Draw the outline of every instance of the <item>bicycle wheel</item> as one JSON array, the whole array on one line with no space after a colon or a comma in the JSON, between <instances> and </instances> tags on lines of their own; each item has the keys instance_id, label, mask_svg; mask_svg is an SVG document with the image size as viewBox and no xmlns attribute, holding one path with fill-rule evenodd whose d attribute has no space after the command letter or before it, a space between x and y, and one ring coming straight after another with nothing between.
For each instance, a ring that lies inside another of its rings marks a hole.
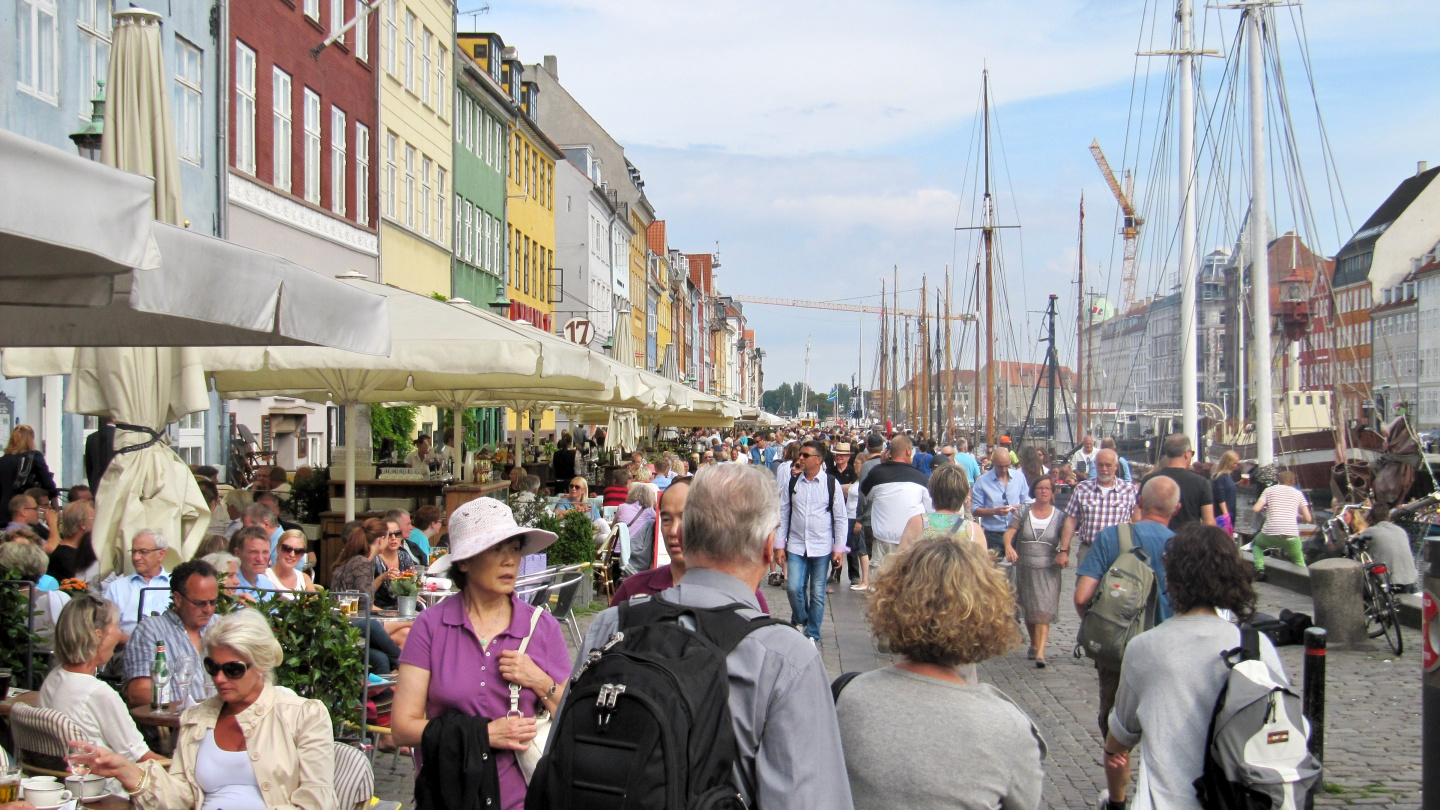
<instances>
[{"instance_id":1,"label":"bicycle wheel","mask_svg":"<svg viewBox=\"0 0 1440 810\"><path fill-rule=\"evenodd\" d=\"M1382 628L1387 642L1397 656L1403 655L1403 641L1397 601L1390 587L1389 574L1383 576L1383 587L1378 587L1379 595L1382 599L1381 603L1384 607Z\"/></svg>"},{"instance_id":2,"label":"bicycle wheel","mask_svg":"<svg viewBox=\"0 0 1440 810\"><path fill-rule=\"evenodd\" d=\"M1386 594L1382 591L1375 577L1367 572L1364 577L1362 595L1363 607L1366 624L1366 633L1368 638L1376 638L1386 633L1386 623L1385 618L1388 605L1385 599Z\"/></svg>"}]
</instances>

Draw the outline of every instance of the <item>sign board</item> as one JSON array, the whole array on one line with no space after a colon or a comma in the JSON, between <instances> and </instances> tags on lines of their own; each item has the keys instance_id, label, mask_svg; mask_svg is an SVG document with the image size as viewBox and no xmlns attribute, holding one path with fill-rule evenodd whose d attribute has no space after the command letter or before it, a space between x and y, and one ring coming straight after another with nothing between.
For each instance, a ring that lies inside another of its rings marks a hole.
<instances>
[{"instance_id":1,"label":"sign board","mask_svg":"<svg viewBox=\"0 0 1440 810\"><path fill-rule=\"evenodd\" d=\"M588 346L591 340L593 326L590 320L582 318L572 318L564 325L562 335L570 342L583 346Z\"/></svg>"}]
</instances>

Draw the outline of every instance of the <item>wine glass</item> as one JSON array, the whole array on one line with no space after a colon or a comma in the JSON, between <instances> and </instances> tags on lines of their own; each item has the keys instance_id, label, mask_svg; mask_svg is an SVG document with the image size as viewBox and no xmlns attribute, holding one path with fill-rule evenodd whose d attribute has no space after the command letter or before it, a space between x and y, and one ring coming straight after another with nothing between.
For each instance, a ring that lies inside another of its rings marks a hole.
<instances>
[{"instance_id":1,"label":"wine glass","mask_svg":"<svg viewBox=\"0 0 1440 810\"><path fill-rule=\"evenodd\" d=\"M90 774L91 766L89 758L92 754L89 744L80 743L72 743L68 745L67 762L69 772L74 776L82 780Z\"/></svg>"},{"instance_id":2,"label":"wine glass","mask_svg":"<svg viewBox=\"0 0 1440 810\"><path fill-rule=\"evenodd\" d=\"M195 663L191 660L182 658L176 661L176 665L172 675L172 683L176 690L177 702L183 706L184 702L189 694L189 687L196 677Z\"/></svg>"}]
</instances>

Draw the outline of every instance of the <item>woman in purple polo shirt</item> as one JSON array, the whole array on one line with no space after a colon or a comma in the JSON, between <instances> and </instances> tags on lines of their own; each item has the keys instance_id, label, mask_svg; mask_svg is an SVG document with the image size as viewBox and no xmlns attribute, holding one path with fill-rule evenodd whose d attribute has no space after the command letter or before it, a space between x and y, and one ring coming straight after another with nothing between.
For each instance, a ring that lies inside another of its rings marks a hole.
<instances>
[{"instance_id":1,"label":"woman in purple polo shirt","mask_svg":"<svg viewBox=\"0 0 1440 810\"><path fill-rule=\"evenodd\" d=\"M480 498L460 506L449 519L450 553L432 566L432 572L449 571L461 592L422 613L413 626L401 656L392 719L396 744L419 747L428 722L451 708L472 717L487 718L489 742L496 755L501 805L506 810L521 810L527 785L513 752L527 748L536 735L536 711L557 712L571 668L568 650L557 621L544 610L531 631L534 608L514 594L521 556L538 553L556 540L554 533L517 526L510 508L496 499ZM511 682L519 686L519 717L511 716ZM528 634L530 638L526 653L517 651Z\"/></svg>"}]
</instances>

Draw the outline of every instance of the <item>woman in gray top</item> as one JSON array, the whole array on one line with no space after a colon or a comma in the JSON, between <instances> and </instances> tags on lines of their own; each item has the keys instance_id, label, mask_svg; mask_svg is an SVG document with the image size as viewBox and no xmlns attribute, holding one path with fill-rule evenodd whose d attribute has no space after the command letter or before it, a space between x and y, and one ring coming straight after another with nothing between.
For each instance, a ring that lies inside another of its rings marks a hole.
<instances>
[{"instance_id":1,"label":"woman in gray top","mask_svg":"<svg viewBox=\"0 0 1440 810\"><path fill-rule=\"evenodd\" d=\"M1100 808L1123 810L1131 769L1130 750L1143 741L1140 754L1144 763L1130 810L1201 810L1193 782L1202 775L1213 710L1229 672L1221 654L1241 645L1240 629L1217 613L1218 608L1231 611L1239 621L1249 621L1257 602L1248 568L1229 536L1220 528L1193 522L1183 527L1169 542L1164 557L1167 593L1174 615L1156 627L1135 637L1126 648L1115 705L1110 715L1104 760L1108 791L1102 794ZM1261 657L1277 682L1285 682L1282 664L1269 639L1261 634Z\"/></svg>"},{"instance_id":2,"label":"woman in gray top","mask_svg":"<svg viewBox=\"0 0 1440 810\"><path fill-rule=\"evenodd\" d=\"M869 618L875 633L889 640L891 650L904 658L892 667L857 675L844 689L835 703L855 810L875 808L1005 810L1032 810L1040 805L1045 744L1032 720L998 688L973 681L973 666L964 678L959 669L1005 653L1019 644L1012 597L1005 577L992 563L988 552L976 545L942 538L921 540L892 557L869 599Z\"/></svg>"},{"instance_id":3,"label":"woman in gray top","mask_svg":"<svg viewBox=\"0 0 1440 810\"><path fill-rule=\"evenodd\" d=\"M1045 653L1051 621L1058 611L1062 569L1054 563L1065 517L1054 506L1054 481L1046 474L1036 479L1031 488L1034 503L1025 505L1014 515L1004 535L1005 559L1015 566L1016 590L1031 643L1026 657L1035 661L1036 668L1046 668Z\"/></svg>"}]
</instances>

